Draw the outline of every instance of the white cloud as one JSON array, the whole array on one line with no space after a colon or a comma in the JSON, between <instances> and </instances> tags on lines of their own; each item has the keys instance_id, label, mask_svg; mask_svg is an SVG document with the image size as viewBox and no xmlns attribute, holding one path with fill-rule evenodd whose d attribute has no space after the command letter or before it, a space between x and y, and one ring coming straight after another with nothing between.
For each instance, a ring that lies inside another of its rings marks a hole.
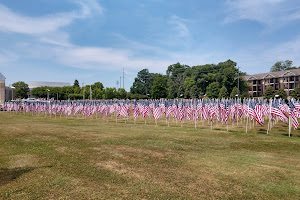
<instances>
[{"instance_id":1,"label":"white cloud","mask_svg":"<svg viewBox=\"0 0 300 200\"><path fill-rule=\"evenodd\" d=\"M169 18L169 23L173 25L175 25L175 29L176 29L178 35L182 37L189 37L190 35L190 31L186 24L187 21L189 21L185 19L177 16L178 15L172 15L170 19Z\"/></svg>"},{"instance_id":2,"label":"white cloud","mask_svg":"<svg viewBox=\"0 0 300 200\"><path fill-rule=\"evenodd\" d=\"M0 31L9 32L22 33L20 34L38 35L54 32L58 30L62 27L69 25L74 20L78 18L84 18L89 16L94 12L98 13L102 13L102 7L94 0L78 0L77 3L81 5L81 10L77 11L68 12L62 13L57 13L49 15L38 17L31 17L18 14L3 5L0 4Z\"/></svg>"},{"instance_id":3,"label":"white cloud","mask_svg":"<svg viewBox=\"0 0 300 200\"><path fill-rule=\"evenodd\" d=\"M56 48L52 50L55 52L57 59L64 64L70 66L78 68L87 69L95 69L118 70L124 67L135 70L144 68L148 67L156 70L161 71L162 68L167 66L171 62L167 61L160 60L141 58L135 58L134 52L128 50L120 49L109 48L93 47L87 47L71 46L73 47L61 48Z\"/></svg>"},{"instance_id":4,"label":"white cloud","mask_svg":"<svg viewBox=\"0 0 300 200\"><path fill-rule=\"evenodd\" d=\"M22 16L13 12L9 9L4 6L0 5L0 30L8 32L13 32L25 34L41 34L57 30L58 29L63 26L65 26L71 23L71 22L75 17L76 16L74 12L68 13L63 13L57 14L50 16L46 16L38 18L34 18L25 16Z\"/></svg>"},{"instance_id":5,"label":"white cloud","mask_svg":"<svg viewBox=\"0 0 300 200\"><path fill-rule=\"evenodd\" d=\"M274 48L269 49L264 52L264 57L270 57L274 59L276 59L276 63L278 61L290 60L294 61L294 64L296 64L300 65L300 57L299 59L300 51L300 35L299 37L293 40L280 44L276 45Z\"/></svg>"},{"instance_id":6,"label":"white cloud","mask_svg":"<svg viewBox=\"0 0 300 200\"><path fill-rule=\"evenodd\" d=\"M0 49L0 64L2 64L7 63L12 61L17 60L18 57L19 56L14 53L6 50Z\"/></svg>"},{"instance_id":7,"label":"white cloud","mask_svg":"<svg viewBox=\"0 0 300 200\"><path fill-rule=\"evenodd\" d=\"M292 20L296 20L300 19L300 2L297 0L285 1L287 0L227 0L226 2L227 12L227 16L223 22L228 23L240 20L250 20L254 21L271 26L275 25L279 26Z\"/></svg>"}]
</instances>

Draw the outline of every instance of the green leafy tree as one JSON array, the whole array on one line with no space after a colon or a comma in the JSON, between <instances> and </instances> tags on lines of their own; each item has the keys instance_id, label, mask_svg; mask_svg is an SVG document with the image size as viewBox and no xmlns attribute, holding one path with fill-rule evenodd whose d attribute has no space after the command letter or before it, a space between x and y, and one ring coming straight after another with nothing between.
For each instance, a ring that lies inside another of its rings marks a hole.
<instances>
[{"instance_id":1,"label":"green leafy tree","mask_svg":"<svg viewBox=\"0 0 300 200\"><path fill-rule=\"evenodd\" d=\"M92 90L97 89L103 90L104 88L103 84L100 82L96 82L90 86L92 87L91 88Z\"/></svg>"},{"instance_id":2,"label":"green leafy tree","mask_svg":"<svg viewBox=\"0 0 300 200\"><path fill-rule=\"evenodd\" d=\"M287 100L287 96L288 96L286 92L285 92L283 88L279 88L275 94L276 96L277 94L279 99L280 98L286 100Z\"/></svg>"},{"instance_id":3,"label":"green leafy tree","mask_svg":"<svg viewBox=\"0 0 300 200\"><path fill-rule=\"evenodd\" d=\"M112 99L117 97L116 92L117 94L116 89L117 88L105 88L104 97L106 99Z\"/></svg>"},{"instance_id":4,"label":"green leafy tree","mask_svg":"<svg viewBox=\"0 0 300 200\"><path fill-rule=\"evenodd\" d=\"M177 96L178 91L178 87L176 83L174 83L176 82L170 79L168 79L168 94L167 98L170 99L176 98L178 95Z\"/></svg>"},{"instance_id":5,"label":"green leafy tree","mask_svg":"<svg viewBox=\"0 0 300 200\"><path fill-rule=\"evenodd\" d=\"M243 100L245 98L249 98L250 97L247 91L245 91L240 94L240 98Z\"/></svg>"},{"instance_id":6,"label":"green leafy tree","mask_svg":"<svg viewBox=\"0 0 300 200\"><path fill-rule=\"evenodd\" d=\"M14 96L17 98L27 98L29 90L28 84L24 83L26 82L20 81L18 82L16 82L11 85L14 87L15 87L14 92Z\"/></svg>"},{"instance_id":7,"label":"green leafy tree","mask_svg":"<svg viewBox=\"0 0 300 200\"><path fill-rule=\"evenodd\" d=\"M232 90L231 95L230 93L230 98L235 98L238 96L235 96L239 94L239 91L237 87L234 87Z\"/></svg>"},{"instance_id":8,"label":"green leafy tree","mask_svg":"<svg viewBox=\"0 0 300 200\"><path fill-rule=\"evenodd\" d=\"M177 79L175 78L177 78L179 74L183 74L186 70L190 68L190 67L186 65L181 65L179 62L175 64L169 66L166 72L168 78L172 79L173 81Z\"/></svg>"},{"instance_id":9,"label":"green leafy tree","mask_svg":"<svg viewBox=\"0 0 300 200\"><path fill-rule=\"evenodd\" d=\"M299 100L300 98L300 87L296 87L292 92L291 95L293 98Z\"/></svg>"},{"instance_id":10,"label":"green leafy tree","mask_svg":"<svg viewBox=\"0 0 300 200\"><path fill-rule=\"evenodd\" d=\"M74 82L73 86L76 87L80 87L79 82L76 78L76 80Z\"/></svg>"},{"instance_id":11,"label":"green leafy tree","mask_svg":"<svg viewBox=\"0 0 300 200\"><path fill-rule=\"evenodd\" d=\"M273 87L272 86L268 86L270 87L267 87L264 93L264 98L268 100L274 97L275 93L274 95L275 92Z\"/></svg>"},{"instance_id":12,"label":"green leafy tree","mask_svg":"<svg viewBox=\"0 0 300 200\"><path fill-rule=\"evenodd\" d=\"M187 77L184 81L183 86L185 91L184 96L186 98L190 98L190 91L193 86L196 85L195 79L194 81L191 77Z\"/></svg>"},{"instance_id":13,"label":"green leafy tree","mask_svg":"<svg viewBox=\"0 0 300 200\"><path fill-rule=\"evenodd\" d=\"M159 74L160 75L157 75L154 81L153 85L151 89L151 97L154 99L166 98L167 96L167 77L163 75Z\"/></svg>"},{"instance_id":14,"label":"green leafy tree","mask_svg":"<svg viewBox=\"0 0 300 200\"><path fill-rule=\"evenodd\" d=\"M229 97L228 96L228 92L226 87L224 86L220 89L219 98L220 99Z\"/></svg>"},{"instance_id":15,"label":"green leafy tree","mask_svg":"<svg viewBox=\"0 0 300 200\"><path fill-rule=\"evenodd\" d=\"M92 90L92 95L93 99L102 99L103 98L104 90L103 88L102 90L100 89L96 88Z\"/></svg>"},{"instance_id":16,"label":"green leafy tree","mask_svg":"<svg viewBox=\"0 0 300 200\"><path fill-rule=\"evenodd\" d=\"M74 94L80 94L82 98L82 96L81 92L82 94L81 90L82 91L80 87L74 87Z\"/></svg>"},{"instance_id":17,"label":"green leafy tree","mask_svg":"<svg viewBox=\"0 0 300 200\"><path fill-rule=\"evenodd\" d=\"M177 91L178 95L179 98L184 98L184 93L185 93L183 85L180 85L178 89L178 93Z\"/></svg>"},{"instance_id":18,"label":"green leafy tree","mask_svg":"<svg viewBox=\"0 0 300 200\"><path fill-rule=\"evenodd\" d=\"M31 90L31 94L35 97L40 98L46 98L47 96L46 88L47 89L49 88L47 87L36 87L38 88L34 88Z\"/></svg>"},{"instance_id":19,"label":"green leafy tree","mask_svg":"<svg viewBox=\"0 0 300 200\"><path fill-rule=\"evenodd\" d=\"M190 90L190 98L197 98L198 96L198 89L196 85L193 85Z\"/></svg>"},{"instance_id":20,"label":"green leafy tree","mask_svg":"<svg viewBox=\"0 0 300 200\"><path fill-rule=\"evenodd\" d=\"M206 90L206 94L208 98L218 98L220 90L220 86L218 82L214 82L212 83L208 86Z\"/></svg>"},{"instance_id":21,"label":"green leafy tree","mask_svg":"<svg viewBox=\"0 0 300 200\"><path fill-rule=\"evenodd\" d=\"M130 87L130 91L132 94L136 94L149 95L154 82L155 78L158 74L152 73L150 73L148 69L144 69L140 71L139 71L136 78L135 79L131 88Z\"/></svg>"},{"instance_id":22,"label":"green leafy tree","mask_svg":"<svg viewBox=\"0 0 300 200\"><path fill-rule=\"evenodd\" d=\"M117 98L122 99L126 99L127 95L127 93L125 89L121 88L120 87L117 91L118 95L117 94Z\"/></svg>"},{"instance_id":23,"label":"green leafy tree","mask_svg":"<svg viewBox=\"0 0 300 200\"><path fill-rule=\"evenodd\" d=\"M285 60L287 61L279 61L277 62L271 67L270 72L280 71L289 70L287 69L292 69L297 68L292 66L293 64L293 62L289 60Z\"/></svg>"}]
</instances>

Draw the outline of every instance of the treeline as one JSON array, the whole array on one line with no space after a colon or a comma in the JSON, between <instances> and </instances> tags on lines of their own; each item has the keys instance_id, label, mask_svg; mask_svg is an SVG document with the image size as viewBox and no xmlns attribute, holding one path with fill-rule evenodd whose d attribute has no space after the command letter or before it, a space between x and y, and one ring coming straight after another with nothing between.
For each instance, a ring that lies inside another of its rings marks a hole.
<instances>
[{"instance_id":1,"label":"treeline","mask_svg":"<svg viewBox=\"0 0 300 200\"><path fill-rule=\"evenodd\" d=\"M49 98L52 98L60 100L65 100L69 99L72 100L76 100L83 99L83 97L86 99L90 99L92 96L92 99L112 99L116 98L121 99L127 98L127 92L122 88L117 89L115 88L109 88L111 87L104 88L103 84L101 82L97 82L91 85L87 85L83 87L79 87L79 83L76 79L73 86L57 87L41 87L33 88L31 92L31 95L35 97L42 98L47 98L47 88L49 91Z\"/></svg>"},{"instance_id":2,"label":"treeline","mask_svg":"<svg viewBox=\"0 0 300 200\"><path fill-rule=\"evenodd\" d=\"M279 98L284 99L288 104L287 98L288 100L288 95L283 88L280 88L275 92L274 88L271 86L270 86L266 88L263 98L268 100L272 98ZM290 96L295 99L298 100L300 99L300 87L293 88L295 89L291 91L291 95Z\"/></svg>"},{"instance_id":3,"label":"treeline","mask_svg":"<svg viewBox=\"0 0 300 200\"><path fill-rule=\"evenodd\" d=\"M192 66L184 65L177 63L169 66L165 75L154 73L150 73L147 68L139 71L130 90L131 93L146 96L146 97L155 99L162 98L201 98L205 96L209 98L225 98L229 97L233 98L237 96L242 97L240 98L248 97L249 86L247 82L241 79L241 76L246 74L238 70L237 63L231 60L229 60L216 64L211 64Z\"/></svg>"}]
</instances>

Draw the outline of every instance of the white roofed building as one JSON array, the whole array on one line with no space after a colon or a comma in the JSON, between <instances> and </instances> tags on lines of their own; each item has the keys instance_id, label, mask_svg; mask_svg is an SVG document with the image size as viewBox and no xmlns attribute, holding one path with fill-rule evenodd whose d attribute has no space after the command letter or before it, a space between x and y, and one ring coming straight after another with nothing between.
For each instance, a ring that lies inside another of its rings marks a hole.
<instances>
[{"instance_id":1,"label":"white roofed building","mask_svg":"<svg viewBox=\"0 0 300 200\"><path fill-rule=\"evenodd\" d=\"M54 82L38 81L30 81L29 84L29 88L32 89L34 88L47 86L48 87L61 87L70 86L70 83L64 82Z\"/></svg>"}]
</instances>

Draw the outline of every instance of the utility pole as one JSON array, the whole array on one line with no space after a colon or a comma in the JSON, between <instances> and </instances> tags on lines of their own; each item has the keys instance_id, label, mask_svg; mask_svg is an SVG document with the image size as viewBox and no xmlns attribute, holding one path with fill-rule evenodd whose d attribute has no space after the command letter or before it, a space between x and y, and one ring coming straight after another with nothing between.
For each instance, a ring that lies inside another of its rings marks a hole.
<instances>
[{"instance_id":1,"label":"utility pole","mask_svg":"<svg viewBox=\"0 0 300 200\"><path fill-rule=\"evenodd\" d=\"M84 90L83 91L83 102L85 99L85 91L84 82L82 82L82 86Z\"/></svg>"},{"instance_id":2,"label":"utility pole","mask_svg":"<svg viewBox=\"0 0 300 200\"><path fill-rule=\"evenodd\" d=\"M118 89L119 83L118 79L116 82L117 86L117 91Z\"/></svg>"},{"instance_id":3,"label":"utility pole","mask_svg":"<svg viewBox=\"0 0 300 200\"><path fill-rule=\"evenodd\" d=\"M123 89L125 89L124 84L124 77L125 79L124 75L125 73L124 72L124 67L123 69Z\"/></svg>"},{"instance_id":4,"label":"utility pole","mask_svg":"<svg viewBox=\"0 0 300 200\"><path fill-rule=\"evenodd\" d=\"M240 67L238 65L238 96L240 92L239 89L239 71Z\"/></svg>"},{"instance_id":5,"label":"utility pole","mask_svg":"<svg viewBox=\"0 0 300 200\"><path fill-rule=\"evenodd\" d=\"M121 84L122 82L121 81L122 77L120 75L120 87L121 89Z\"/></svg>"}]
</instances>

